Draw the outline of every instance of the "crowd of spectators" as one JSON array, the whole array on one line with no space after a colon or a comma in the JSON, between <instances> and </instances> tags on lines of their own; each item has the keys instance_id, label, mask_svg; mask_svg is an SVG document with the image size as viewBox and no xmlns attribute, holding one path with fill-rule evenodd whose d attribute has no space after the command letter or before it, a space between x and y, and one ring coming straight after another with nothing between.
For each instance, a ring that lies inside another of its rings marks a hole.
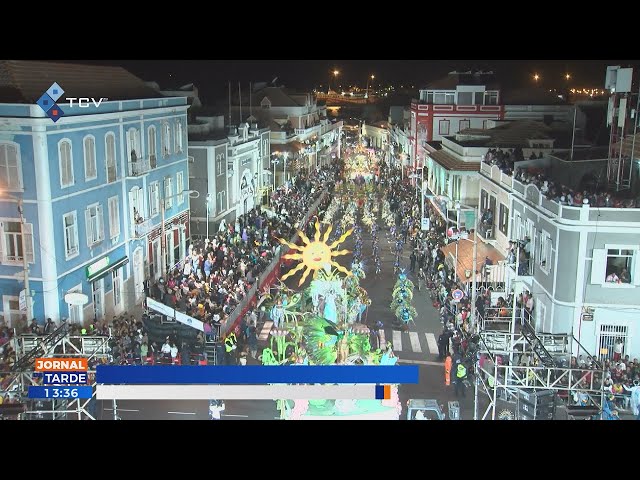
<instances>
[{"instance_id":1,"label":"crowd of spectators","mask_svg":"<svg viewBox=\"0 0 640 480\"><path fill-rule=\"evenodd\" d=\"M518 181L526 185L531 184L535 185L546 198L565 206L581 206L586 202L593 207L630 208L640 208L640 198L623 198L612 194L603 189L591 189L576 190L552 180L544 168L532 167L515 168L514 163L525 160L520 147L506 151L499 149L490 149L484 157L484 162L490 165L497 165L502 172L513 177Z\"/></svg>"}]
</instances>

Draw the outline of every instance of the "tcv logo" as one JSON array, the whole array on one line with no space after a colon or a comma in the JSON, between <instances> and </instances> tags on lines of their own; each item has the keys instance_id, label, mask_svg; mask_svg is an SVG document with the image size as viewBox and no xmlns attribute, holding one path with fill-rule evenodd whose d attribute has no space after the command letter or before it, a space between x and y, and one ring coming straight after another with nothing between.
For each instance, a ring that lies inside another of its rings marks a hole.
<instances>
[{"instance_id":1,"label":"tcv logo","mask_svg":"<svg viewBox=\"0 0 640 480\"><path fill-rule=\"evenodd\" d=\"M55 81L44 94L40 97L36 103L43 109L49 118L56 122L64 115L64 112L57 103L64 93L64 91ZM101 103L108 100L108 98L103 97L96 99L92 97L65 97L65 101L72 107L75 103L80 108L88 108L92 106L99 107Z\"/></svg>"}]
</instances>

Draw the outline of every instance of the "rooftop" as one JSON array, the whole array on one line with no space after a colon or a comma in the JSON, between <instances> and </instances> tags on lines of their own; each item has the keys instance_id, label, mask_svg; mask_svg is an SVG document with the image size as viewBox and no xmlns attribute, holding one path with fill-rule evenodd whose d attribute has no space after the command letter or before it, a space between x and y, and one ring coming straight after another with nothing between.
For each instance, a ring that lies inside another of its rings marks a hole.
<instances>
[{"instance_id":1,"label":"rooftop","mask_svg":"<svg viewBox=\"0 0 640 480\"><path fill-rule=\"evenodd\" d=\"M490 129L482 129L472 128L463 130L454 136L446 138L462 146L490 147L513 148L517 146L528 146L529 140L540 140L549 139L560 140L553 145L559 149L558 143L564 143L567 137L567 133L570 127L568 124L560 122L548 125L543 122L530 120L519 120L502 124Z\"/></svg>"},{"instance_id":2,"label":"rooftop","mask_svg":"<svg viewBox=\"0 0 640 480\"><path fill-rule=\"evenodd\" d=\"M0 103L34 104L55 81L63 89L66 97L105 97L111 101L156 98L162 98L161 94L149 86L142 80L121 67L85 65L36 61L8 60L0 60Z\"/></svg>"},{"instance_id":3,"label":"rooftop","mask_svg":"<svg viewBox=\"0 0 640 480\"><path fill-rule=\"evenodd\" d=\"M597 160L608 159L608 146L601 146L599 147L595 147L575 149L573 153L573 158L571 158L571 151L554 152L552 155L564 161L574 161Z\"/></svg>"},{"instance_id":4,"label":"rooftop","mask_svg":"<svg viewBox=\"0 0 640 480\"><path fill-rule=\"evenodd\" d=\"M457 159L450 154L442 150L439 150L429 153L429 156L435 161L446 169L448 170L461 171L476 171L476 172L480 170L480 164L477 162L465 162Z\"/></svg>"},{"instance_id":5,"label":"rooftop","mask_svg":"<svg viewBox=\"0 0 640 480\"><path fill-rule=\"evenodd\" d=\"M490 71L489 72L479 71L474 72L470 71L464 72L459 72L455 71L448 74L448 75L426 85L422 90L455 90L458 85L484 85L487 90L495 90L500 88L496 81L494 73Z\"/></svg>"}]
</instances>

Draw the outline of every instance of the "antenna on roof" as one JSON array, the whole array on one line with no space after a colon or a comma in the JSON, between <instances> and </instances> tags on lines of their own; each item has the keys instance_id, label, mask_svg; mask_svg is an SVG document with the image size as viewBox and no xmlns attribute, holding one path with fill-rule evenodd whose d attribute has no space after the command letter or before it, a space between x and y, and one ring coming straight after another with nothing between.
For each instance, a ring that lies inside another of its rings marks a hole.
<instances>
[{"instance_id":1,"label":"antenna on roof","mask_svg":"<svg viewBox=\"0 0 640 480\"><path fill-rule=\"evenodd\" d=\"M229 81L228 86L229 102L229 106L228 123L230 127L231 125L231 82Z\"/></svg>"},{"instance_id":2,"label":"antenna on roof","mask_svg":"<svg viewBox=\"0 0 640 480\"><path fill-rule=\"evenodd\" d=\"M239 80L238 84L239 92L239 126L242 122L242 108L241 89L241 83Z\"/></svg>"},{"instance_id":3,"label":"antenna on roof","mask_svg":"<svg viewBox=\"0 0 640 480\"><path fill-rule=\"evenodd\" d=\"M271 82L273 86L276 86L276 82L278 79L277 75L272 81L273 82Z\"/></svg>"},{"instance_id":4,"label":"antenna on roof","mask_svg":"<svg viewBox=\"0 0 640 480\"><path fill-rule=\"evenodd\" d=\"M251 117L252 115L252 82L249 82L249 111Z\"/></svg>"}]
</instances>

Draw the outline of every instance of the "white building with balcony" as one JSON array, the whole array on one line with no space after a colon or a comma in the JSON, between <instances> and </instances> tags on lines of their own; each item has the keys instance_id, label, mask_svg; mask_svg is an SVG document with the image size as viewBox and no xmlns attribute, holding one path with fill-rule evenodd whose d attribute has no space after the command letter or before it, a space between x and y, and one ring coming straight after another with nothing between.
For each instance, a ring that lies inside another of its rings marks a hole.
<instances>
[{"instance_id":1,"label":"white building with balcony","mask_svg":"<svg viewBox=\"0 0 640 480\"><path fill-rule=\"evenodd\" d=\"M509 240L529 241L530 257L518 265L520 275L516 276L515 265L504 266L508 275L507 290L517 281L517 291L529 290L534 296L533 321L536 331L551 333L571 333L588 351L602 359L611 357L615 341L621 339L624 345L624 354L632 358L640 356L640 332L637 327L640 314L640 208L623 208L601 207L602 199L598 196L598 203L567 204L550 197L540 192L549 189L549 183L538 186L521 182L523 170L535 175L545 172L565 173L563 184L571 185L576 192L590 189L589 180L606 167L606 160L584 160L577 158L572 162L554 156L549 159L516 163L516 173L500 171L499 167L482 164L480 202L495 202L509 219L507 225L500 224L493 244L506 254L505 243Z\"/></svg>"}]
</instances>

